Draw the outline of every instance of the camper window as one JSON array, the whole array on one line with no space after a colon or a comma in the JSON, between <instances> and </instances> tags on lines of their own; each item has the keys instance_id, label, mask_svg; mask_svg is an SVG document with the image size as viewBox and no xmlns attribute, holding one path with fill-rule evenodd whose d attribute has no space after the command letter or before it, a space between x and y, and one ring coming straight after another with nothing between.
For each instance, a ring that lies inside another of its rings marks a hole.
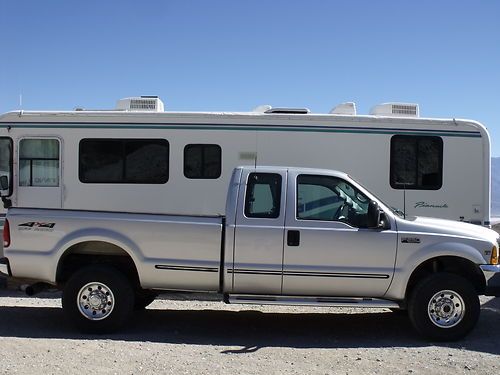
<instances>
[{"instance_id":1,"label":"camper window","mask_svg":"<svg viewBox=\"0 0 500 375\"><path fill-rule=\"evenodd\" d=\"M8 193L5 191L1 191L3 196L11 195L12 191L11 187L12 187L11 181L12 171L12 140L7 137L0 137L0 177L3 176L7 177L8 185L5 190L9 190Z\"/></svg>"},{"instance_id":2,"label":"camper window","mask_svg":"<svg viewBox=\"0 0 500 375\"><path fill-rule=\"evenodd\" d=\"M432 190L439 190L442 185L443 143L441 137L431 136L417 136L395 135L391 139L390 174L390 184L392 188L397 189Z\"/></svg>"},{"instance_id":3,"label":"camper window","mask_svg":"<svg viewBox=\"0 0 500 375\"><path fill-rule=\"evenodd\" d=\"M222 158L221 156L222 152L220 146L215 144L189 144L184 149L184 176L191 179L216 179L220 177L221 173L221 162Z\"/></svg>"},{"instance_id":4,"label":"camper window","mask_svg":"<svg viewBox=\"0 0 500 375\"><path fill-rule=\"evenodd\" d=\"M59 141L56 139L42 139L21 139L19 146L19 186L54 187L59 187Z\"/></svg>"},{"instance_id":5,"label":"camper window","mask_svg":"<svg viewBox=\"0 0 500 375\"><path fill-rule=\"evenodd\" d=\"M169 143L163 139L81 139L79 147L79 180L84 183L123 183L146 184L163 184L168 181L169 171Z\"/></svg>"}]
</instances>

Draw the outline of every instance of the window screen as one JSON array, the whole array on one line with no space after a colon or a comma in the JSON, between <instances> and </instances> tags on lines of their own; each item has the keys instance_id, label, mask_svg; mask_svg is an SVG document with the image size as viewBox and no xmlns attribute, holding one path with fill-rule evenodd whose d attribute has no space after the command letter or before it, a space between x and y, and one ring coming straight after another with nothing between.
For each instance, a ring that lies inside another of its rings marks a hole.
<instances>
[{"instance_id":1,"label":"window screen","mask_svg":"<svg viewBox=\"0 0 500 375\"><path fill-rule=\"evenodd\" d=\"M59 187L59 141L56 139L21 139L19 146L19 186L55 187Z\"/></svg>"},{"instance_id":2,"label":"window screen","mask_svg":"<svg viewBox=\"0 0 500 375\"><path fill-rule=\"evenodd\" d=\"M442 185L443 143L441 137L427 136L410 136L396 135L391 138L390 182L391 187L395 189L439 190Z\"/></svg>"},{"instance_id":3,"label":"window screen","mask_svg":"<svg viewBox=\"0 0 500 375\"><path fill-rule=\"evenodd\" d=\"M281 191L281 177L279 174L265 173L251 173L248 178L245 202L245 216L251 218L278 218L280 213Z\"/></svg>"},{"instance_id":4,"label":"window screen","mask_svg":"<svg viewBox=\"0 0 500 375\"><path fill-rule=\"evenodd\" d=\"M213 144L189 144L184 149L184 176L191 179L216 179L220 177L221 173L221 156L222 152L220 146Z\"/></svg>"},{"instance_id":5,"label":"window screen","mask_svg":"<svg viewBox=\"0 0 500 375\"><path fill-rule=\"evenodd\" d=\"M126 183L149 184L162 184L168 182L169 170L168 166L169 160L169 143L162 139L82 139L79 146L79 180L84 183Z\"/></svg>"}]
</instances>

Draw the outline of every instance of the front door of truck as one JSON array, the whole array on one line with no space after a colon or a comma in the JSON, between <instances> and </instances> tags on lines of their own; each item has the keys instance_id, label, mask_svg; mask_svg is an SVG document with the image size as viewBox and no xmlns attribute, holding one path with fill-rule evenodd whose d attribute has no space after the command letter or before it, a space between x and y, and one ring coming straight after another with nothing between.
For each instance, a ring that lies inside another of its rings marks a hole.
<instances>
[{"instance_id":1,"label":"front door of truck","mask_svg":"<svg viewBox=\"0 0 500 375\"><path fill-rule=\"evenodd\" d=\"M247 183L240 184L238 205L237 209L234 241L234 262L232 270L233 276L233 293L272 294L281 294L282 273L285 197L287 176L286 171L265 173L259 170L259 172L248 172L240 178Z\"/></svg>"},{"instance_id":2,"label":"front door of truck","mask_svg":"<svg viewBox=\"0 0 500 375\"><path fill-rule=\"evenodd\" d=\"M397 242L397 234L395 230L366 229L366 223L369 198L348 181L337 177L309 174L292 173L288 175L289 181L284 253L283 276L283 295L305 295L377 297L383 296L388 288L393 276Z\"/></svg>"},{"instance_id":3,"label":"front door of truck","mask_svg":"<svg viewBox=\"0 0 500 375\"><path fill-rule=\"evenodd\" d=\"M27 137L19 140L18 147L17 205L25 207L62 208L61 157L61 143L59 139L48 137Z\"/></svg>"}]
</instances>

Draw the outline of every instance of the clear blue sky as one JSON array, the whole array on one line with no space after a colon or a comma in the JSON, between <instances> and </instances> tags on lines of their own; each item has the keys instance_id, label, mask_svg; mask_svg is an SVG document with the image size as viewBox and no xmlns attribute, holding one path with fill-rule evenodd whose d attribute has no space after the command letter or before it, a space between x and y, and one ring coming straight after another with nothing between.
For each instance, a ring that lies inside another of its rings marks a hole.
<instances>
[{"instance_id":1,"label":"clear blue sky","mask_svg":"<svg viewBox=\"0 0 500 375\"><path fill-rule=\"evenodd\" d=\"M206 1L172 0L122 1L0 0L0 113L19 108L19 94L23 99L23 110L36 109L113 108L118 98L140 95L160 95L168 110L249 110L260 104L307 107L314 112L328 112L334 105L346 101L356 101L360 114L367 114L373 105L388 101L419 102L422 116L469 118L483 122L491 131L493 156L500 156L500 1L491 0L473 1L323 1L319 0L289 1Z\"/></svg>"}]
</instances>

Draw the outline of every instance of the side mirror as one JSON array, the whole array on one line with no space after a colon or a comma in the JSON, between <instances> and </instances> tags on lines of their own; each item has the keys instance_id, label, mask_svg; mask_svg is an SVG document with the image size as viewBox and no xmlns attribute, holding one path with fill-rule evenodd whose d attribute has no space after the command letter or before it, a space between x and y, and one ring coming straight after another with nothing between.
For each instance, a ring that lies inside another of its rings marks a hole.
<instances>
[{"instance_id":1,"label":"side mirror","mask_svg":"<svg viewBox=\"0 0 500 375\"><path fill-rule=\"evenodd\" d=\"M368 228L378 228L380 225L380 211L378 203L375 201L370 201L368 206L368 210L367 214L368 218L367 223Z\"/></svg>"}]
</instances>

